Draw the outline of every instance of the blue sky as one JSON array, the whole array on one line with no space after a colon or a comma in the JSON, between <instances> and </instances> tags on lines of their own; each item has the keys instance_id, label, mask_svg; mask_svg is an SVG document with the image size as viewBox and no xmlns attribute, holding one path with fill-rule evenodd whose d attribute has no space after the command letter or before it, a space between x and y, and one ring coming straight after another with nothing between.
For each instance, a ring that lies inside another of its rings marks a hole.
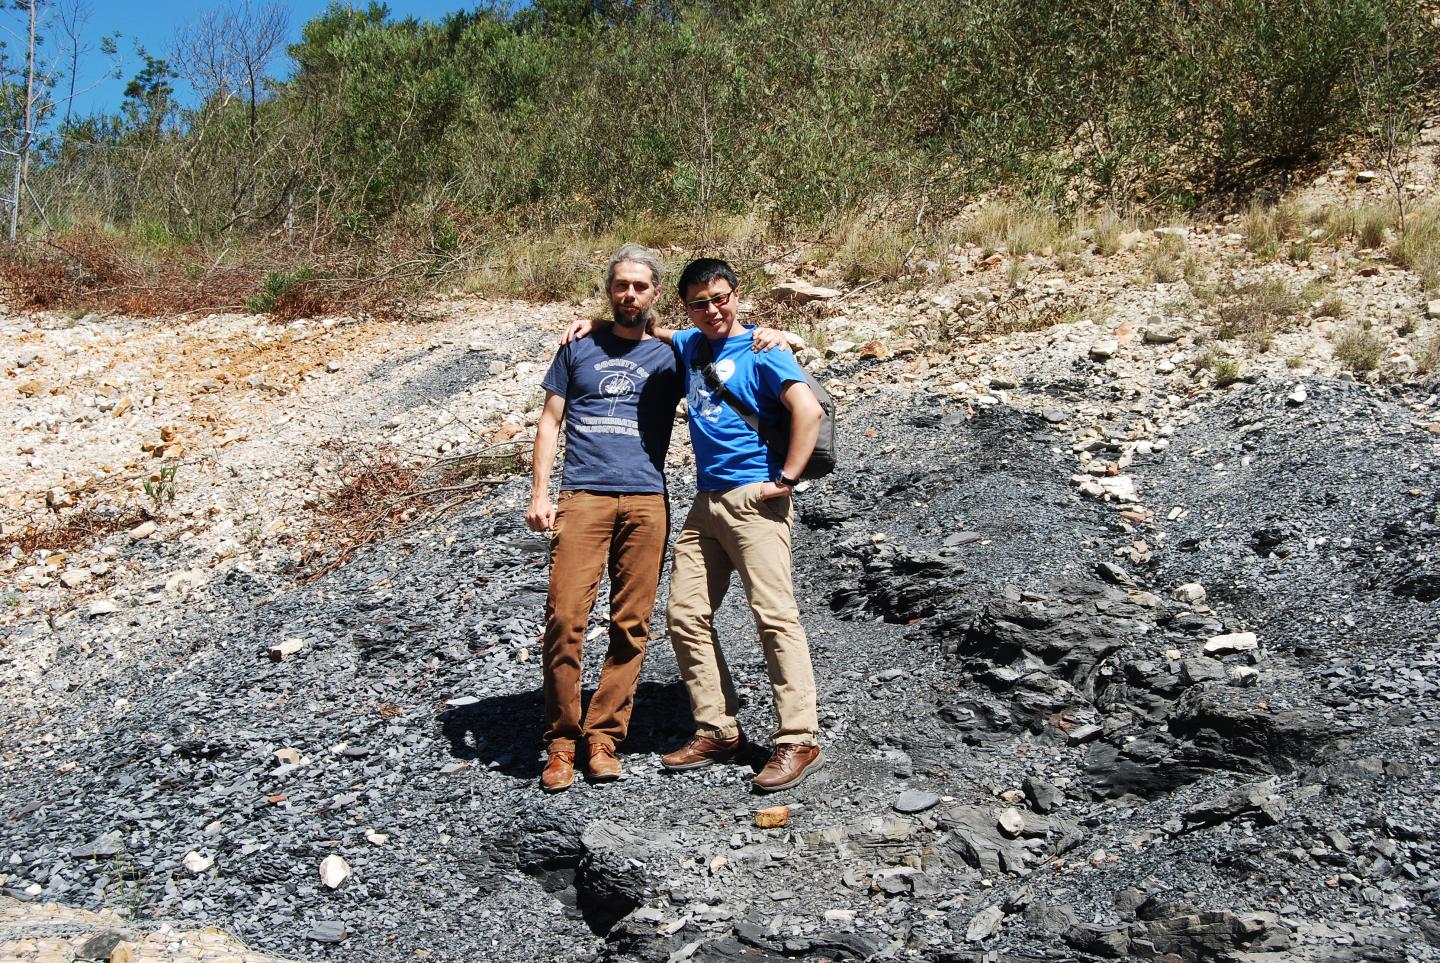
<instances>
[{"instance_id":1,"label":"blue sky","mask_svg":"<svg viewBox=\"0 0 1440 963\"><path fill-rule=\"evenodd\" d=\"M154 56L164 58L178 30L204 12L225 6L224 0L81 0L89 10L89 21L85 28L82 43L91 46L88 69L83 61L79 70L80 88L93 85L93 89L76 98L76 114L116 110L122 100L124 88L141 65L134 49L138 41ZM423 20L437 20L452 11L474 8L475 3L461 0L390 0L387 4L394 20L411 16ZM327 0L281 0L277 5L288 11L290 42L298 41L303 24L327 8ZM107 78L106 68L114 65L99 52L100 37L116 33L124 34L119 46L120 79ZM23 25L19 14L6 12L4 24L13 31ZM349 5L364 8L369 3L352 1ZM282 58L281 69L288 69L288 58ZM250 0L256 6L262 5L264 0ZM41 13L50 4L42 0ZM244 0L232 0L237 7ZM13 49L17 44L7 36Z\"/></svg>"}]
</instances>

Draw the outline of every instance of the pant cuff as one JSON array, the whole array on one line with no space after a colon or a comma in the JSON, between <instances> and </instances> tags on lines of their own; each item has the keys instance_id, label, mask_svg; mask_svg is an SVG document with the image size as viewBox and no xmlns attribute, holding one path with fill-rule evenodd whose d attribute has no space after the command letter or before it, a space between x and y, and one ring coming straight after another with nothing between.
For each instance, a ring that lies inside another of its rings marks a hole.
<instances>
[{"instance_id":1,"label":"pant cuff","mask_svg":"<svg viewBox=\"0 0 1440 963\"><path fill-rule=\"evenodd\" d=\"M696 735L714 739L718 739L727 740L735 738L740 735L740 729L738 724L726 727L709 727L697 726L695 731Z\"/></svg>"}]
</instances>

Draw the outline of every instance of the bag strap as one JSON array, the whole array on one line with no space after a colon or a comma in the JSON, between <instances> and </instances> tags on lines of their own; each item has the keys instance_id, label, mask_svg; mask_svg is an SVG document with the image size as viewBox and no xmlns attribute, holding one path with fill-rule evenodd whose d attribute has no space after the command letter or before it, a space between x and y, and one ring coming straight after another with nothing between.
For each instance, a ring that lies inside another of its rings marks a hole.
<instances>
[{"instance_id":1,"label":"bag strap","mask_svg":"<svg viewBox=\"0 0 1440 963\"><path fill-rule=\"evenodd\" d=\"M713 349L708 338L702 332L699 337L692 367L699 368L712 395L730 406L743 421L763 439L758 416L726 387L715 370Z\"/></svg>"}]
</instances>

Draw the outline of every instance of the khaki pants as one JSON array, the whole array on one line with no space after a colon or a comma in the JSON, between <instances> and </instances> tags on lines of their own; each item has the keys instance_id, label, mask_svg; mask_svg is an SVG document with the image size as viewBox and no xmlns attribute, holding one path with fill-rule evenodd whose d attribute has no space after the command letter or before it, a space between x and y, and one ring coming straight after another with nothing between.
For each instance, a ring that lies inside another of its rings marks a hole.
<instances>
[{"instance_id":1,"label":"khaki pants","mask_svg":"<svg viewBox=\"0 0 1440 963\"><path fill-rule=\"evenodd\" d=\"M732 739L738 732L736 691L714 627L714 616L728 589L732 571L738 572L749 601L764 652L779 722L772 742L814 745L817 731L816 692L808 644L800 621L792 582L791 525L793 512L790 497L761 501L758 482L723 492L698 492L675 546L667 621L680 672L687 687L698 735Z\"/></svg>"},{"instance_id":2,"label":"khaki pants","mask_svg":"<svg viewBox=\"0 0 1440 963\"><path fill-rule=\"evenodd\" d=\"M578 739L614 746L625 738L644 656L668 532L668 504L662 494L623 494L570 491L560 493L556 511L543 650L546 731L543 739L548 749L574 749ZM598 686L581 723L582 646L602 575L608 566L611 584L609 644Z\"/></svg>"}]
</instances>

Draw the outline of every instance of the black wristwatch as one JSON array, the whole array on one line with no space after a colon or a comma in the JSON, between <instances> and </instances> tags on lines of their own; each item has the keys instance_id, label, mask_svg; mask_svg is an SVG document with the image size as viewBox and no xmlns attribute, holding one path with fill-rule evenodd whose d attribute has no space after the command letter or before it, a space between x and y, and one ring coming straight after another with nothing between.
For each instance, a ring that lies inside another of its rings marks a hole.
<instances>
[{"instance_id":1,"label":"black wristwatch","mask_svg":"<svg viewBox=\"0 0 1440 963\"><path fill-rule=\"evenodd\" d=\"M787 478L782 471L776 479L776 483L794 489L799 483L800 481Z\"/></svg>"}]
</instances>

